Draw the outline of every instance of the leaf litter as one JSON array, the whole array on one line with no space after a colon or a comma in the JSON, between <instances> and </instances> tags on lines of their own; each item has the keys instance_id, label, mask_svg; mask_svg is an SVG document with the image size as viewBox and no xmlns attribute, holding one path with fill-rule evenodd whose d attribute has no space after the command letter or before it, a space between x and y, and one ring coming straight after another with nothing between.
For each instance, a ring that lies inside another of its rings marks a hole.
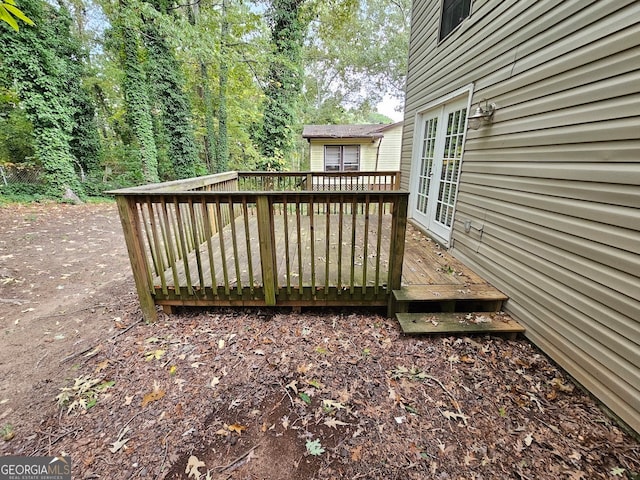
<instances>
[{"instance_id":1,"label":"leaf litter","mask_svg":"<svg viewBox=\"0 0 640 480\"><path fill-rule=\"evenodd\" d=\"M33 436L12 439L10 453L49 454L53 451L65 451L74 457L74 478L106 478L117 472L117 478L200 479L370 479L619 478L640 472L640 445L603 414L591 398L573 385L568 377L525 339L509 340L493 337L409 337L402 334L396 323L373 312L312 311L301 316L282 311L220 309L208 311L187 310L175 316L163 316L155 325L140 324L79 364L83 380L96 373L114 382L96 404L81 415L60 415L55 404ZM127 324L140 313L132 302L118 313Z\"/></svg>"}]
</instances>

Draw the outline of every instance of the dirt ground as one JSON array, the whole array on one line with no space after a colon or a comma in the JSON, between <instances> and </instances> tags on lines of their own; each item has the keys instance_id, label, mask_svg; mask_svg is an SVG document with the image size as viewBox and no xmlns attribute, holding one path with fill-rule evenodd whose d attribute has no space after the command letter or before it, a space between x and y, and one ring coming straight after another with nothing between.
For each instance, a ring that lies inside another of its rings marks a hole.
<instances>
[{"instance_id":1,"label":"dirt ground","mask_svg":"<svg viewBox=\"0 0 640 480\"><path fill-rule=\"evenodd\" d=\"M493 337L409 337L402 334L395 322L372 310L313 310L294 315L290 310L186 309L150 325L142 323L115 204L77 206L49 204L0 206L0 439L0 455L71 455L74 479L404 479L634 479L640 471L640 444L601 412L594 400L573 385L564 373L525 339L509 340Z\"/></svg>"}]
</instances>

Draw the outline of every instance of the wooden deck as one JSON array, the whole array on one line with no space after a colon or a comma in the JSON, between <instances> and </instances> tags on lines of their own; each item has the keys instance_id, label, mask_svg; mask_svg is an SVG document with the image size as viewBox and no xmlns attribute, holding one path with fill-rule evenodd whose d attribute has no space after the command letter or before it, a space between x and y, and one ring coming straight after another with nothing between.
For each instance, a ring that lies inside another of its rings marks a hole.
<instances>
[{"instance_id":1,"label":"wooden deck","mask_svg":"<svg viewBox=\"0 0 640 480\"><path fill-rule=\"evenodd\" d=\"M292 304L319 295L327 299L326 304L361 304L341 298L341 292L359 290L368 304L383 305L388 304L389 247L392 217L389 213L381 215L373 221L363 215L345 222L337 214L299 217L299 225L281 215L274 215L275 244L279 257L276 267L278 290L286 293L290 301L282 301L278 304ZM257 219L253 216L246 219L243 215L199 247L198 252L192 252L186 262L180 262L152 279L157 303L163 305L188 305L204 303L214 305L261 304L253 301L255 293L260 293L262 281ZM402 281L403 286L421 285L448 286L464 288L470 285L491 287L483 279L414 227L407 225ZM198 274L198 257L203 267L202 276ZM187 295L184 291L187 285L195 292ZM224 259L220 252L225 252Z\"/></svg>"},{"instance_id":2,"label":"wooden deck","mask_svg":"<svg viewBox=\"0 0 640 480\"><path fill-rule=\"evenodd\" d=\"M227 172L209 176L119 190L115 192L140 303L145 319L153 322L157 317L156 304L168 309L178 306L387 306L390 315L398 311L411 311L413 304L431 301L418 295L405 300L401 297L406 286L429 285L427 297L454 290L466 299L486 290L486 282L413 227L407 225L408 192L399 191L399 172ZM457 299L448 303L455 307Z\"/></svg>"}]
</instances>

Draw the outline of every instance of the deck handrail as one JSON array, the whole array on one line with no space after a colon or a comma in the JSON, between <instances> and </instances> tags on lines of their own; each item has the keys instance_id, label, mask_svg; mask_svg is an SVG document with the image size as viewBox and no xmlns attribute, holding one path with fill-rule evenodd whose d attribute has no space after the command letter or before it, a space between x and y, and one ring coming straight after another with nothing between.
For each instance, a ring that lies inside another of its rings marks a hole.
<instances>
[{"instance_id":1,"label":"deck handrail","mask_svg":"<svg viewBox=\"0 0 640 480\"><path fill-rule=\"evenodd\" d=\"M233 172L161 185L123 189L115 192L137 290L145 319L152 322L156 317L155 304L162 302L173 304L238 304L312 304L337 296L360 304L368 299L382 303L392 289L400 288L408 198L409 193L385 188L365 189L360 185L349 190L349 183L340 185L344 190L323 191L280 189L286 186L282 179L301 180L300 172L271 175L274 182L271 190L245 190L247 181L268 179L267 174L251 172ZM310 182L317 182L324 172L314 172ZM362 177L362 171L359 175L346 175L347 179Z\"/></svg>"},{"instance_id":2,"label":"deck handrail","mask_svg":"<svg viewBox=\"0 0 640 480\"><path fill-rule=\"evenodd\" d=\"M380 171L324 172L313 171L291 172L266 172L233 171L192 178L125 188L106 192L115 195L125 195L163 192L161 193L199 191L250 191L261 190L268 191L272 190L283 191L315 191L328 190L335 191L348 190L389 190L394 191L400 189L400 171Z\"/></svg>"}]
</instances>

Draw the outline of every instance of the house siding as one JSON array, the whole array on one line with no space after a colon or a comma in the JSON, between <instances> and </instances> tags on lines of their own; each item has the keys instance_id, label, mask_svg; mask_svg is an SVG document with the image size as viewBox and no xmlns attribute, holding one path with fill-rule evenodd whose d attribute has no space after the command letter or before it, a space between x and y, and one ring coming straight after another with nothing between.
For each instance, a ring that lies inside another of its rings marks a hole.
<instances>
[{"instance_id":1,"label":"house siding","mask_svg":"<svg viewBox=\"0 0 640 480\"><path fill-rule=\"evenodd\" d=\"M355 139L351 138L333 139L311 139L309 151L310 159L310 171L324 171L324 147L327 145L360 145L360 170L365 171L395 171L399 170L400 160L400 151L402 139L402 126L398 126L383 132L384 137L380 139Z\"/></svg>"},{"instance_id":2,"label":"house siding","mask_svg":"<svg viewBox=\"0 0 640 480\"><path fill-rule=\"evenodd\" d=\"M371 139L360 139L345 138L341 139L312 139L310 143L310 167L311 171L324 171L324 147L327 145L360 145L360 170L374 170L377 148L377 141L373 144Z\"/></svg>"},{"instance_id":3,"label":"house siding","mask_svg":"<svg viewBox=\"0 0 640 480\"><path fill-rule=\"evenodd\" d=\"M438 45L439 0L416 0L414 4L401 165L403 188L409 189L415 120L426 105L465 85L474 84L472 105L485 98L498 105L492 124L467 133L451 245L452 253L510 296L505 308L528 328L526 335L632 428L640 433L640 187L640 2L634 1L477 0L472 2L472 14L448 37ZM471 232L465 233L464 222L471 220Z\"/></svg>"},{"instance_id":4,"label":"house siding","mask_svg":"<svg viewBox=\"0 0 640 480\"><path fill-rule=\"evenodd\" d=\"M377 170L382 171L395 171L399 170L400 162L402 135L403 130L402 125L397 125L394 127L383 131L384 138L380 139L379 157L377 163ZM376 169L374 163L374 170Z\"/></svg>"}]
</instances>

